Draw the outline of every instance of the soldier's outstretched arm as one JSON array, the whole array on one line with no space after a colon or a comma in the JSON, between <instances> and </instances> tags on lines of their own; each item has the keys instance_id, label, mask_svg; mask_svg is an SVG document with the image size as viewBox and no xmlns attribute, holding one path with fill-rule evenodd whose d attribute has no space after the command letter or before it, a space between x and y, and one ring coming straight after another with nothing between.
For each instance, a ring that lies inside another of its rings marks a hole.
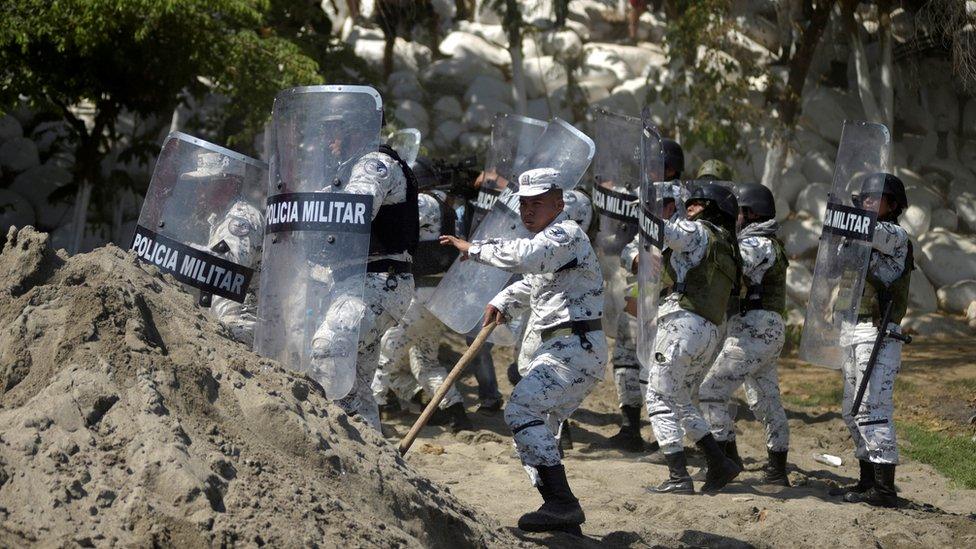
<instances>
[{"instance_id":1,"label":"soldier's outstretched arm","mask_svg":"<svg viewBox=\"0 0 976 549\"><path fill-rule=\"evenodd\" d=\"M775 262L776 258L775 251L772 244L769 239L757 237L750 237L741 239L739 249L743 264L743 275L753 284L757 284L761 282L766 272Z\"/></svg>"},{"instance_id":2,"label":"soldier's outstretched arm","mask_svg":"<svg viewBox=\"0 0 976 549\"><path fill-rule=\"evenodd\" d=\"M531 290L529 285L523 278L508 286L496 295L489 303L503 314L507 319L517 318L527 309Z\"/></svg>"},{"instance_id":3,"label":"soldier's outstretched arm","mask_svg":"<svg viewBox=\"0 0 976 549\"><path fill-rule=\"evenodd\" d=\"M708 234L701 224L687 219L677 218L665 222L663 234L664 238L664 247L670 248L677 252L704 247L708 242Z\"/></svg>"},{"instance_id":4,"label":"soldier's outstretched arm","mask_svg":"<svg viewBox=\"0 0 976 549\"><path fill-rule=\"evenodd\" d=\"M388 155L377 152L370 152L358 160L351 170L350 178L345 190L350 193L359 194L373 195L373 204L372 219L376 216L380 207L384 204L386 197L393 195L394 199L402 199L406 194L406 181L399 164Z\"/></svg>"},{"instance_id":5,"label":"soldier's outstretched arm","mask_svg":"<svg viewBox=\"0 0 976 549\"><path fill-rule=\"evenodd\" d=\"M577 258L577 244L572 236L559 226L552 226L530 238L492 241L474 241L467 252L471 259L512 272L525 274L553 272Z\"/></svg>"},{"instance_id":6,"label":"soldier's outstretched arm","mask_svg":"<svg viewBox=\"0 0 976 549\"><path fill-rule=\"evenodd\" d=\"M886 255L893 255L898 248L905 245L908 239L907 231L895 224L887 222L878 222L875 231L872 244L873 248Z\"/></svg>"}]
</instances>

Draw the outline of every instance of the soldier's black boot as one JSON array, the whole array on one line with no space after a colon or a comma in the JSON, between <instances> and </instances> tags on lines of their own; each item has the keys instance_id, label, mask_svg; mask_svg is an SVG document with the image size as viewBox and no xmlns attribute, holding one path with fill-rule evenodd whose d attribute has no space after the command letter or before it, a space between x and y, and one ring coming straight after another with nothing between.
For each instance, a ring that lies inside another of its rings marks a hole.
<instances>
[{"instance_id":1,"label":"soldier's black boot","mask_svg":"<svg viewBox=\"0 0 976 549\"><path fill-rule=\"evenodd\" d=\"M687 458L683 450L675 453L664 454L669 470L669 478L652 490L657 493L684 494L694 494L693 481L687 470Z\"/></svg>"},{"instance_id":2,"label":"soldier's black boot","mask_svg":"<svg viewBox=\"0 0 976 549\"><path fill-rule=\"evenodd\" d=\"M856 484L839 488L830 492L831 495L843 495L846 501L848 494L862 494L874 485L874 471L873 464L866 460L859 460L859 479Z\"/></svg>"},{"instance_id":3,"label":"soldier's black boot","mask_svg":"<svg viewBox=\"0 0 976 549\"><path fill-rule=\"evenodd\" d=\"M737 464L739 467L744 469L744 464L738 452L737 447L736 440L733 438L718 444L723 445L723 450L726 456Z\"/></svg>"},{"instance_id":4,"label":"soldier's black boot","mask_svg":"<svg viewBox=\"0 0 976 549\"><path fill-rule=\"evenodd\" d=\"M898 506L896 490L894 482L896 465L892 464L872 464L873 468L873 485L862 493L850 492L844 496L845 501L852 503L866 503L873 506L894 508Z\"/></svg>"},{"instance_id":5,"label":"soldier's black boot","mask_svg":"<svg viewBox=\"0 0 976 549\"><path fill-rule=\"evenodd\" d=\"M786 466L788 451L778 452L767 450L768 462L764 468L762 480L765 484L777 485L790 487Z\"/></svg>"},{"instance_id":6,"label":"soldier's black boot","mask_svg":"<svg viewBox=\"0 0 976 549\"><path fill-rule=\"evenodd\" d=\"M695 443L706 457L706 471L705 482L701 489L702 493L710 493L719 491L742 472L743 468L727 457L723 449L710 433Z\"/></svg>"},{"instance_id":7,"label":"soldier's black boot","mask_svg":"<svg viewBox=\"0 0 976 549\"><path fill-rule=\"evenodd\" d=\"M585 522L585 515L577 499L571 491L566 477L564 465L560 464L555 466L536 466L542 484L537 488L545 501L538 510L522 515L518 522L519 529L529 532L560 531L581 535L580 525Z\"/></svg>"},{"instance_id":8,"label":"soldier's black boot","mask_svg":"<svg viewBox=\"0 0 976 549\"><path fill-rule=\"evenodd\" d=\"M640 452L644 450L644 442L641 436L640 431L641 408L637 406L625 406L621 406L621 412L622 418L620 431L608 439L608 446L619 449L631 452Z\"/></svg>"},{"instance_id":9,"label":"soldier's black boot","mask_svg":"<svg viewBox=\"0 0 976 549\"><path fill-rule=\"evenodd\" d=\"M448 407L445 411L448 415L450 428L452 432L469 431L473 431L473 425L465 410L463 403L458 402Z\"/></svg>"}]
</instances>

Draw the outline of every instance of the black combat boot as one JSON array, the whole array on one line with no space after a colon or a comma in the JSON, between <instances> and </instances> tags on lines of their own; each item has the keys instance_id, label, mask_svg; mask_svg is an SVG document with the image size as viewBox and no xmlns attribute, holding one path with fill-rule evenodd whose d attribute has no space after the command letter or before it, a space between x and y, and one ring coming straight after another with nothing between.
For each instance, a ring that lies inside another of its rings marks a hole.
<instances>
[{"instance_id":1,"label":"black combat boot","mask_svg":"<svg viewBox=\"0 0 976 549\"><path fill-rule=\"evenodd\" d=\"M445 409L445 411L449 417L449 425L452 432L469 431L474 430L473 425L465 410L463 403L458 402Z\"/></svg>"},{"instance_id":2,"label":"black combat boot","mask_svg":"<svg viewBox=\"0 0 976 549\"><path fill-rule=\"evenodd\" d=\"M858 494L862 494L874 485L874 471L873 464L866 460L859 459L859 479L856 484L838 488L830 491L830 495L837 495L846 496L851 493Z\"/></svg>"},{"instance_id":3,"label":"black combat boot","mask_svg":"<svg viewBox=\"0 0 976 549\"><path fill-rule=\"evenodd\" d=\"M696 445L706 457L706 471L705 482L701 489L702 493L710 493L719 491L740 474L743 469L731 459L726 456L724 451L714 437L709 433L696 442Z\"/></svg>"},{"instance_id":4,"label":"black combat boot","mask_svg":"<svg viewBox=\"0 0 976 549\"><path fill-rule=\"evenodd\" d=\"M564 465L560 464L555 466L536 466L542 484L537 488L545 501L537 511L527 513L520 517L518 524L519 529L528 532L563 531L581 535L580 525L585 522L585 516L578 500L571 491L566 477Z\"/></svg>"},{"instance_id":5,"label":"black combat boot","mask_svg":"<svg viewBox=\"0 0 976 549\"><path fill-rule=\"evenodd\" d=\"M718 443L723 446L723 450L726 456L737 464L739 467L744 469L744 464L738 452L735 437L723 442Z\"/></svg>"},{"instance_id":6,"label":"black combat boot","mask_svg":"<svg viewBox=\"0 0 976 549\"><path fill-rule=\"evenodd\" d=\"M788 451L777 452L767 449L768 461L764 468L762 480L764 484L777 485L791 487L786 469Z\"/></svg>"},{"instance_id":7,"label":"black combat boot","mask_svg":"<svg viewBox=\"0 0 976 549\"><path fill-rule=\"evenodd\" d=\"M609 438L607 442L609 447L631 452L640 452L644 450L644 442L640 433L640 424L641 408L637 406L626 406L621 406L621 412L622 418L620 431L616 434Z\"/></svg>"},{"instance_id":8,"label":"black combat boot","mask_svg":"<svg viewBox=\"0 0 976 549\"><path fill-rule=\"evenodd\" d=\"M682 494L694 494L693 481L687 470L687 458L683 450L675 453L664 454L669 470L669 478L652 490L657 493Z\"/></svg>"},{"instance_id":9,"label":"black combat boot","mask_svg":"<svg viewBox=\"0 0 976 549\"><path fill-rule=\"evenodd\" d=\"M871 464L873 467L873 485L862 493L850 492L844 496L845 501L852 503L866 503L872 506L894 508L898 506L898 503L894 481L896 465L892 464Z\"/></svg>"}]
</instances>

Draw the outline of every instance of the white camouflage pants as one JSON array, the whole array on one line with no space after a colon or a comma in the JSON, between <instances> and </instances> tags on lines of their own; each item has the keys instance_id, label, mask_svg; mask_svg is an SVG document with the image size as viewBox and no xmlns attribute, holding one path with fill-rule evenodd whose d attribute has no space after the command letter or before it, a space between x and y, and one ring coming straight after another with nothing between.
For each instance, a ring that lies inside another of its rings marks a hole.
<instances>
[{"instance_id":1,"label":"white camouflage pants","mask_svg":"<svg viewBox=\"0 0 976 549\"><path fill-rule=\"evenodd\" d=\"M422 388L431 397L445 381L447 373L438 360L438 349L444 326L438 319L428 312L424 304L433 292L432 288L419 288L402 318L382 336L379 359L379 368L373 386L373 393L378 402L384 402L387 389L392 389L399 399L408 401ZM456 388L451 387L440 404L441 409L462 402L462 397Z\"/></svg>"},{"instance_id":2,"label":"white camouflage pants","mask_svg":"<svg viewBox=\"0 0 976 549\"><path fill-rule=\"evenodd\" d=\"M391 276L386 273L367 273L363 298L366 305L359 327L359 338L357 350L356 379L352 389L348 395L336 402L348 413L360 415L379 432L380 422L377 403L374 399L370 386L377 368L380 342L382 334L405 314L414 292L413 276L409 274L399 274Z\"/></svg>"},{"instance_id":3,"label":"white camouflage pants","mask_svg":"<svg viewBox=\"0 0 976 549\"><path fill-rule=\"evenodd\" d=\"M591 347L585 350L578 335L554 337L543 343L534 354L530 371L515 387L504 412L505 421L512 431L517 451L523 464L528 468L559 465L560 459L556 435L561 423L574 412L602 377L607 358L607 346L603 330L590 332L585 336Z\"/></svg>"},{"instance_id":4,"label":"white camouflage pants","mask_svg":"<svg viewBox=\"0 0 976 549\"><path fill-rule=\"evenodd\" d=\"M644 389L640 381L640 365L638 361L636 349L637 343L637 321L635 317L624 311L620 311L617 317L617 335L611 360L614 380L620 406L641 406L644 401Z\"/></svg>"},{"instance_id":5,"label":"white camouflage pants","mask_svg":"<svg viewBox=\"0 0 976 549\"><path fill-rule=\"evenodd\" d=\"M681 310L666 315L660 319L654 347L654 354L648 374L648 384L646 403L653 431L663 453L667 454L683 451L682 438L686 433L694 442L709 434L709 427L702 414L692 402L692 394L704 375L718 344L718 329L713 323L696 314Z\"/></svg>"},{"instance_id":6,"label":"white camouflage pants","mask_svg":"<svg viewBox=\"0 0 976 549\"><path fill-rule=\"evenodd\" d=\"M851 416L851 408L869 360L878 329L869 323L859 323L854 330L854 344L847 348L847 358L843 367L844 380L843 417L854 441L856 458L874 463L897 464L899 459L893 416L894 409L893 396L896 375L900 369L902 342L888 337L883 341L860 407L860 412L855 416Z\"/></svg>"},{"instance_id":7,"label":"white camouflage pants","mask_svg":"<svg viewBox=\"0 0 976 549\"><path fill-rule=\"evenodd\" d=\"M716 440L723 441L734 439L734 418L729 406L732 395L743 384L747 401L755 416L764 424L767 449L780 453L789 449L789 429L786 415L780 397L777 360L784 344L785 330L782 317L773 311L753 310L743 316L736 315L727 321L728 332L721 350L700 387L699 400L705 418L711 426L711 431Z\"/></svg>"}]
</instances>

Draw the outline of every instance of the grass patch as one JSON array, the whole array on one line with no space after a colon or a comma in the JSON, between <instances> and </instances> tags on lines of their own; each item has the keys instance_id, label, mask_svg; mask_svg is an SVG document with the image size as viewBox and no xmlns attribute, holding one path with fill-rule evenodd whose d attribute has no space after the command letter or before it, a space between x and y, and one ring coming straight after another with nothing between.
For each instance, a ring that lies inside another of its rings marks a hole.
<instances>
[{"instance_id":1,"label":"grass patch","mask_svg":"<svg viewBox=\"0 0 976 549\"><path fill-rule=\"evenodd\" d=\"M942 474L960 485L970 489L976 489L976 442L972 441L968 435L952 436L928 430L916 424L905 422L897 422L898 436L909 443L902 446L903 451L911 458L932 466Z\"/></svg>"},{"instance_id":2,"label":"grass patch","mask_svg":"<svg viewBox=\"0 0 976 549\"><path fill-rule=\"evenodd\" d=\"M840 406L843 398L843 385L837 380L825 380L819 383L805 382L799 383L790 389L789 392L783 395L783 400L792 405L806 407Z\"/></svg>"},{"instance_id":3,"label":"grass patch","mask_svg":"<svg viewBox=\"0 0 976 549\"><path fill-rule=\"evenodd\" d=\"M965 389L972 391L976 391L976 378L965 378L954 382L954 383Z\"/></svg>"}]
</instances>

